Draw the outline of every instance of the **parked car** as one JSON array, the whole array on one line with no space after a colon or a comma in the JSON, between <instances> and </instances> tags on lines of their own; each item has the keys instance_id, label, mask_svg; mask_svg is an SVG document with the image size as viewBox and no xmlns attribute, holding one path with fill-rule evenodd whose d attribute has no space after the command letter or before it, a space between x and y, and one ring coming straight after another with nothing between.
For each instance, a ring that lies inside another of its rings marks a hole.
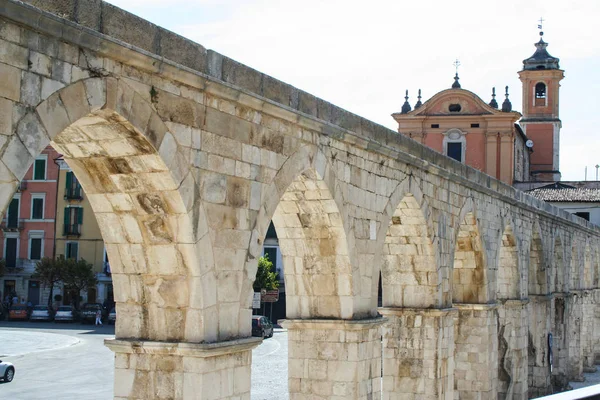
<instances>
[{"instance_id":1,"label":"parked car","mask_svg":"<svg viewBox=\"0 0 600 400\"><path fill-rule=\"evenodd\" d=\"M38 320L43 321L50 321L52 320L54 315L53 311L50 307L42 305L37 305L33 307L31 314L29 318L30 321Z\"/></svg>"},{"instance_id":2,"label":"parked car","mask_svg":"<svg viewBox=\"0 0 600 400\"><path fill-rule=\"evenodd\" d=\"M113 307L108 315L108 316L107 320L109 324L115 324L116 320L116 311L115 307Z\"/></svg>"},{"instance_id":3,"label":"parked car","mask_svg":"<svg viewBox=\"0 0 600 400\"><path fill-rule=\"evenodd\" d=\"M4 362L0 359L0 379L2 379L6 382L10 382L13 380L15 373L15 368L13 364L9 362Z\"/></svg>"},{"instance_id":4,"label":"parked car","mask_svg":"<svg viewBox=\"0 0 600 400\"><path fill-rule=\"evenodd\" d=\"M252 315L252 336L257 336L265 338L265 337L269 338L273 336L273 325L267 317L258 315Z\"/></svg>"},{"instance_id":5,"label":"parked car","mask_svg":"<svg viewBox=\"0 0 600 400\"><path fill-rule=\"evenodd\" d=\"M15 304L10 307L8 318L10 320L17 320L15 319L27 320L28 316L27 309L26 305L19 304Z\"/></svg>"},{"instance_id":6,"label":"parked car","mask_svg":"<svg viewBox=\"0 0 600 400\"><path fill-rule=\"evenodd\" d=\"M89 322L93 323L95 321L96 313L99 309L101 312L104 319L104 309L102 304L96 303L87 303L82 306L80 313L80 318L82 323Z\"/></svg>"},{"instance_id":7,"label":"parked car","mask_svg":"<svg viewBox=\"0 0 600 400\"><path fill-rule=\"evenodd\" d=\"M54 320L58 322L58 321L62 321L73 322L77 320L77 313L73 307L71 306L59 306L54 317Z\"/></svg>"}]
</instances>

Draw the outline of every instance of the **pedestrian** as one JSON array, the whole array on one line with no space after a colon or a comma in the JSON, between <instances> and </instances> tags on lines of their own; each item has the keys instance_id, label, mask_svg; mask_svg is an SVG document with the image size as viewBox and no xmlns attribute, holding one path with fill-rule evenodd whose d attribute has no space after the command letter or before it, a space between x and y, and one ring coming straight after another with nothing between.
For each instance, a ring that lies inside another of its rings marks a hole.
<instances>
[{"instance_id":1,"label":"pedestrian","mask_svg":"<svg viewBox=\"0 0 600 400\"><path fill-rule=\"evenodd\" d=\"M102 315L101 310L97 310L95 316L96 317L95 321L95 325L102 325L101 316Z\"/></svg>"}]
</instances>

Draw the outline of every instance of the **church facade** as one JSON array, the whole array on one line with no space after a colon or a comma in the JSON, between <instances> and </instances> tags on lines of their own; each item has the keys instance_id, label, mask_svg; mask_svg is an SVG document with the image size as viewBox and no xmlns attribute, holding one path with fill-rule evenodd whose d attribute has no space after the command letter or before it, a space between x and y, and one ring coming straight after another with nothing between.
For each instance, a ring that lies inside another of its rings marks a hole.
<instances>
[{"instance_id":1,"label":"church facade","mask_svg":"<svg viewBox=\"0 0 600 400\"><path fill-rule=\"evenodd\" d=\"M414 110L409 103L407 92L401 111L392 115L398 124L398 132L460 162L464 163L508 184L514 185L523 182L560 180L559 163L559 143L561 123L559 116L559 88L565 72L559 68L559 59L551 56L547 50L548 44L540 38L534 54L523 62L523 69L518 73L522 84L523 109L522 114L513 110L509 97L508 87L505 88L505 98L500 107L497 101L495 88L492 89L492 99L488 104L474 93L461 87L457 73L451 88L439 92L422 104L420 92Z\"/></svg>"}]
</instances>

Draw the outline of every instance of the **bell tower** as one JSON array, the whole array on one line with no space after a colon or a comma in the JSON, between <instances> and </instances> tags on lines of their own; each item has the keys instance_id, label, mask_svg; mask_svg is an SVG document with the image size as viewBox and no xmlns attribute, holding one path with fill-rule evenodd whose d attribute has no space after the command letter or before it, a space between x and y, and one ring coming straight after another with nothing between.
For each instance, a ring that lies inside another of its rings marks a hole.
<instances>
[{"instance_id":1,"label":"bell tower","mask_svg":"<svg viewBox=\"0 0 600 400\"><path fill-rule=\"evenodd\" d=\"M533 141L533 152L530 159L530 170L533 181L559 181L561 176L559 169L559 152L561 121L559 117L559 94L560 82L564 77L564 71L559 68L559 59L551 56L547 50L548 43L543 41L543 34L540 30L540 40L535 44L536 50L534 54L523 62L523 69L518 73L522 84L523 116L519 123L527 137Z\"/></svg>"}]
</instances>

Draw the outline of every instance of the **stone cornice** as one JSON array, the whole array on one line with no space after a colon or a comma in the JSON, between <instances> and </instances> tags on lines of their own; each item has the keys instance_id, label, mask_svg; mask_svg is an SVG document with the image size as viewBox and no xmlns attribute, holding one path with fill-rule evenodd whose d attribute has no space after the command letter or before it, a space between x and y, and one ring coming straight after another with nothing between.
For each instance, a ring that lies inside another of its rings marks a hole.
<instances>
[{"instance_id":1,"label":"stone cornice","mask_svg":"<svg viewBox=\"0 0 600 400\"><path fill-rule=\"evenodd\" d=\"M439 316L443 316L454 313L458 312L458 309L454 307L450 308L444 308L440 309L436 308L422 308L400 307L379 307L378 312L385 316L402 316L411 315L432 316L430 317Z\"/></svg>"},{"instance_id":2,"label":"stone cornice","mask_svg":"<svg viewBox=\"0 0 600 400\"><path fill-rule=\"evenodd\" d=\"M385 318L370 318L372 319L354 320L344 320L312 319L287 319L279 322L283 327L290 330L299 329L301 330L306 329L320 330L318 329L329 329L349 331L350 330L362 330L374 328L381 325L388 320Z\"/></svg>"},{"instance_id":3,"label":"stone cornice","mask_svg":"<svg viewBox=\"0 0 600 400\"><path fill-rule=\"evenodd\" d=\"M120 339L105 339L105 345L115 353L140 354L173 355L191 357L213 357L251 350L257 346L262 342L262 338L250 337L223 342L209 343L191 343L181 342L177 343L169 342L147 341Z\"/></svg>"}]
</instances>

